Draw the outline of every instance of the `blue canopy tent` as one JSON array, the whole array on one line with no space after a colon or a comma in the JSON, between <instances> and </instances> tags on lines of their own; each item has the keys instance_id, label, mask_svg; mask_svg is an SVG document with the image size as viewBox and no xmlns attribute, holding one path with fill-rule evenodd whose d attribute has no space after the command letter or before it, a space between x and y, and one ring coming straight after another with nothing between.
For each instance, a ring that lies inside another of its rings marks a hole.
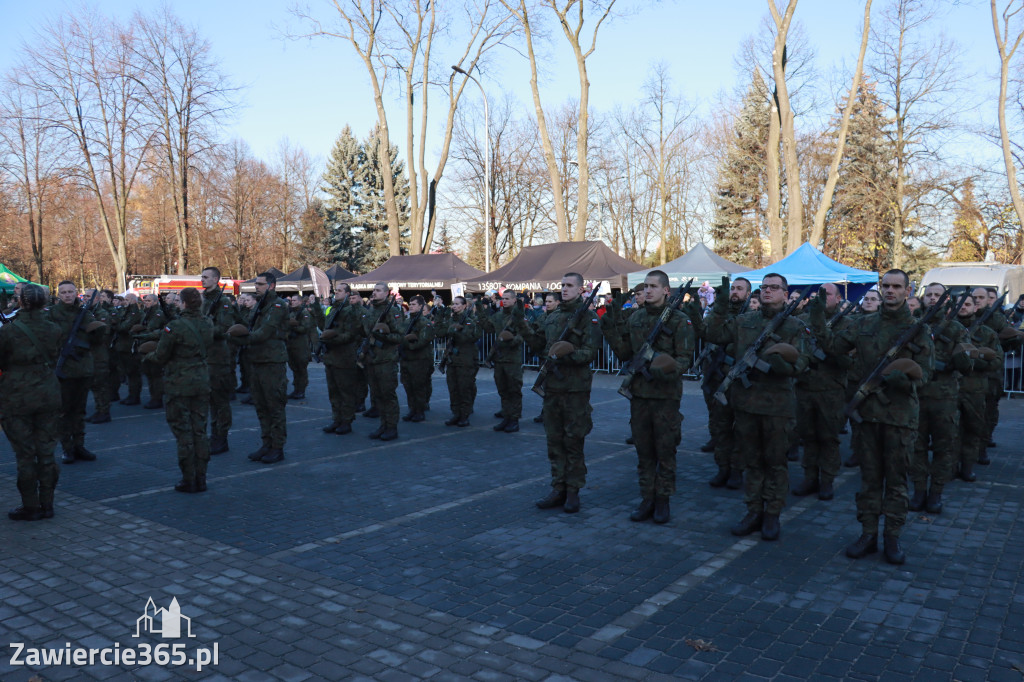
<instances>
[{"instance_id":1,"label":"blue canopy tent","mask_svg":"<svg viewBox=\"0 0 1024 682\"><path fill-rule=\"evenodd\" d=\"M669 277L670 284L674 289L690 278L694 278L697 286L704 281L708 281L712 286L717 286L723 276L742 272L746 267L732 262L718 255L702 243L695 246L685 254L660 266L648 268L627 274L629 288L631 288L642 282L650 271L656 269L664 271Z\"/></svg>"},{"instance_id":2,"label":"blue canopy tent","mask_svg":"<svg viewBox=\"0 0 1024 682\"><path fill-rule=\"evenodd\" d=\"M786 277L790 287L795 287L832 282L844 285L846 298L852 300L859 297L878 282L879 275L874 272L860 270L842 264L828 257L807 242L775 264L759 269L736 274L732 277L743 277L749 280L753 289L759 287L765 275L775 272Z\"/></svg>"}]
</instances>

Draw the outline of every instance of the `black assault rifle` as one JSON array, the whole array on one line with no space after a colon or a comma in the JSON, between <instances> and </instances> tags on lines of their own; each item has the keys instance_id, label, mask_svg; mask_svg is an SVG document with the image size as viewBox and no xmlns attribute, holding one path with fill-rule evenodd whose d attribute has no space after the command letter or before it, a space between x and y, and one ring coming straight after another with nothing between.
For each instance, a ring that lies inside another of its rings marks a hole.
<instances>
[{"instance_id":1,"label":"black assault rifle","mask_svg":"<svg viewBox=\"0 0 1024 682\"><path fill-rule=\"evenodd\" d=\"M337 316L344 310L348 303L349 297L347 297L340 305L332 306L331 313L325 320L323 332L325 332L331 328ZM317 362L322 362L323 355L327 352L327 348L323 341L318 342L313 354Z\"/></svg>"},{"instance_id":2,"label":"black assault rifle","mask_svg":"<svg viewBox=\"0 0 1024 682\"><path fill-rule=\"evenodd\" d=\"M450 362L452 357L456 352L455 344L449 334L446 334L446 345L445 350L438 364L438 369L441 374L445 374L447 367ZM468 304L462 315L460 322L452 324L464 324L469 313L469 306Z\"/></svg>"},{"instance_id":3,"label":"black assault rifle","mask_svg":"<svg viewBox=\"0 0 1024 682\"><path fill-rule=\"evenodd\" d=\"M694 277L685 283L681 285L677 291L667 302L663 311L648 335L643 345L633 356L629 361L622 366L618 374L624 378L617 392L630 400L633 396L629 387L638 373L647 379L651 378L649 372L650 364L655 355L653 345L662 331L668 318L691 290Z\"/></svg>"},{"instance_id":4,"label":"black assault rifle","mask_svg":"<svg viewBox=\"0 0 1024 682\"><path fill-rule=\"evenodd\" d=\"M725 347L712 343L706 343L703 347L701 352L694 362L693 367L698 371L705 360L714 353L711 369L713 370L719 366L726 358L725 351ZM752 296L750 292L737 314L737 317L747 312Z\"/></svg>"},{"instance_id":5,"label":"black assault rifle","mask_svg":"<svg viewBox=\"0 0 1024 682\"><path fill-rule=\"evenodd\" d=\"M375 346L379 347L383 345L379 340L372 340L372 326L371 330L367 331L367 335L363 340L357 350L357 365L361 368L365 368L367 361L374 358L373 347ZM395 302L395 295L389 294L386 305L377 320L373 326L385 322L388 315Z\"/></svg>"},{"instance_id":6,"label":"black assault rifle","mask_svg":"<svg viewBox=\"0 0 1024 682\"><path fill-rule=\"evenodd\" d=\"M1004 292L1001 297L994 302L985 312L977 317L968 330L969 337L972 338L978 329L989 320L996 310L1002 310L1002 304L1006 298L1007 292Z\"/></svg>"},{"instance_id":7,"label":"black assault rifle","mask_svg":"<svg viewBox=\"0 0 1024 682\"><path fill-rule=\"evenodd\" d=\"M592 284L593 289L588 297L584 302L574 313L569 320L556 342L561 341L565 341L570 331L575 330L579 321L589 310L590 306L595 299L599 288L596 282ZM531 390L542 397L546 394L545 385L549 373L554 372L559 375L555 362L555 358L548 356L541 366L536 380L533 385Z\"/></svg>"},{"instance_id":8,"label":"black assault rifle","mask_svg":"<svg viewBox=\"0 0 1024 682\"><path fill-rule=\"evenodd\" d=\"M845 413L853 422L860 423L864 420L857 410L868 397L876 392L883 386L883 373L886 368L904 348L911 347L913 341L921 331L942 308L949 297L949 291L945 290L935 305L929 307L921 317L907 328L898 338L896 342L880 359L874 368L861 383L853 397L845 407Z\"/></svg>"},{"instance_id":9,"label":"black assault rifle","mask_svg":"<svg viewBox=\"0 0 1024 682\"><path fill-rule=\"evenodd\" d=\"M88 341L78 337L78 332L81 326L82 320L95 300L98 291L94 288L88 303L82 305L70 329L69 336L62 349L60 355L56 364L55 373L58 378L66 378L63 369L64 365L69 358L74 359L78 359L78 353L79 349L89 350L90 345Z\"/></svg>"},{"instance_id":10,"label":"black assault rifle","mask_svg":"<svg viewBox=\"0 0 1024 682\"><path fill-rule=\"evenodd\" d=\"M725 377L713 397L720 403L724 405L728 405L727 391L733 382L738 378L745 387L750 385L748 374L754 368L766 373L770 368L767 362L758 356L765 344L774 337L776 332L785 321L810 294L812 287L808 286L803 290L798 298L792 301L780 312L770 319L756 340L751 344Z\"/></svg>"},{"instance_id":11,"label":"black assault rifle","mask_svg":"<svg viewBox=\"0 0 1024 682\"><path fill-rule=\"evenodd\" d=\"M493 343L484 363L487 368L493 368L498 349L498 343L500 334L506 331L510 331L511 327L514 323L516 318L514 311L508 312L508 318L500 331L496 335ZM522 300L517 295L514 307L522 309L524 305ZM525 318L525 309L524 311L524 320Z\"/></svg>"}]
</instances>

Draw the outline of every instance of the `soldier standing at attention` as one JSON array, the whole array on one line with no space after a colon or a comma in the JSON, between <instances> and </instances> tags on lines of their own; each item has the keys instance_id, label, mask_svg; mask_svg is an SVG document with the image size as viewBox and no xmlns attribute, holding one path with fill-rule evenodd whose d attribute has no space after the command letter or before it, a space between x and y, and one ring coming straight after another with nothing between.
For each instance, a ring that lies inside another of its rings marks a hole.
<instances>
[{"instance_id":1,"label":"soldier standing at attention","mask_svg":"<svg viewBox=\"0 0 1024 682\"><path fill-rule=\"evenodd\" d=\"M110 344L113 331L112 322L113 318L111 306L113 297L112 291L107 290L97 292L96 303L91 311L95 319L103 323L106 327L97 331L91 350L93 355L94 371L91 389L93 397L95 412L85 421L95 424L110 423L110 410L111 397L110 386L111 363L110 359ZM91 290L87 290L87 296L91 296Z\"/></svg>"},{"instance_id":2,"label":"soldier standing at attention","mask_svg":"<svg viewBox=\"0 0 1024 682\"><path fill-rule=\"evenodd\" d=\"M97 321L89 311L85 311L73 342L77 350L66 355L59 380L61 391L61 404L60 437L64 455L62 461L68 465L78 460L93 461L97 457L85 448L85 417L88 395L93 376L93 361L90 349L95 334L105 326ZM60 343L62 347L67 343L75 320L84 304L78 299L76 286L72 282L65 280L58 285L58 302L49 309L49 317L60 329Z\"/></svg>"},{"instance_id":3,"label":"soldier standing at attention","mask_svg":"<svg viewBox=\"0 0 1024 682\"><path fill-rule=\"evenodd\" d=\"M919 391L919 428L909 467L910 478L914 485L914 492L908 506L909 511L927 511L933 514L941 513L943 486L953 479L959 433L959 408L960 376L973 370L973 364L964 345L966 341L966 329L955 319L947 320L940 314L933 318L929 325L934 344L934 372L929 380ZM932 283L925 288L922 298L925 310L936 304L945 291L944 285ZM934 453L929 462L929 446Z\"/></svg>"},{"instance_id":4,"label":"soldier standing at attention","mask_svg":"<svg viewBox=\"0 0 1024 682\"><path fill-rule=\"evenodd\" d=\"M0 328L0 422L15 454L17 465L17 485L22 501L22 505L7 512L10 519L31 521L53 516L54 493L60 471L54 457L62 392L53 370L60 352L60 327L48 320L44 308L49 297L43 287L29 283L20 290L20 309L16 318Z\"/></svg>"},{"instance_id":5,"label":"soldier standing at attention","mask_svg":"<svg viewBox=\"0 0 1024 682\"><path fill-rule=\"evenodd\" d=\"M734 408L736 442L745 466L745 501L748 514L730 530L733 535L746 536L760 529L762 540L773 541L781 536L780 515L785 503L789 485L787 452L792 440L792 425L796 416L796 395L793 377L806 369L808 361L804 341L805 327L798 319L790 317L777 329L770 346L761 351L762 358L771 366L766 373L754 369L750 375L751 386L744 386L738 382L731 385L727 400ZM705 327L706 338L716 344L734 344L736 358L740 358L757 339L773 317L782 313L786 305L788 282L784 276L772 272L763 278L761 289L761 309L730 318L729 313L730 296L727 281L718 289L715 302Z\"/></svg>"},{"instance_id":6,"label":"soldier standing at attention","mask_svg":"<svg viewBox=\"0 0 1024 682\"><path fill-rule=\"evenodd\" d=\"M403 421L416 422L424 421L432 393L432 376L434 369L434 359L433 342L435 333L433 323L426 309L426 302L422 296L416 295L409 300L409 320L404 331L402 347L400 351L401 363L401 381L407 396L408 413L402 417Z\"/></svg>"},{"instance_id":7,"label":"soldier standing at attention","mask_svg":"<svg viewBox=\"0 0 1024 682\"><path fill-rule=\"evenodd\" d=\"M237 324L228 331L243 348L241 352L249 368L249 381L250 393L260 424L262 444L258 450L248 455L249 460L265 463L275 463L284 460L283 449L286 441L287 365L287 351L285 343L288 326L288 310L276 293L276 278L272 273L264 272L257 275L255 284L258 302L254 307L248 327Z\"/></svg>"},{"instance_id":8,"label":"soldier standing at attention","mask_svg":"<svg viewBox=\"0 0 1024 682\"><path fill-rule=\"evenodd\" d=\"M479 319L482 330L496 335L492 352L495 385L501 401L501 410L495 416L503 421L493 427L494 431L513 433L518 431L522 410L523 358L523 338L516 331L516 318L525 317L524 307L512 289L506 289L501 296L501 307L489 315L485 314Z\"/></svg>"},{"instance_id":9,"label":"soldier standing at attention","mask_svg":"<svg viewBox=\"0 0 1024 682\"><path fill-rule=\"evenodd\" d=\"M174 487L176 491L185 493L206 492L206 478L210 450L207 434L207 419L209 411L210 379L207 364L208 349L214 344L214 330L212 322L202 312L203 298L196 289L189 287L182 290L176 304L183 313L166 325L156 347L146 358L164 368L166 406L165 417L177 442L177 456L182 478Z\"/></svg>"},{"instance_id":10,"label":"soldier standing at attention","mask_svg":"<svg viewBox=\"0 0 1024 682\"><path fill-rule=\"evenodd\" d=\"M363 363L373 408L379 413L380 426L368 437L388 441L397 438L400 410L397 396L398 376L398 349L403 340L402 329L402 309L396 304L392 305L387 315L381 318L388 305L390 291L387 282L377 282L374 287L369 304L362 311L360 320L363 336L368 340L366 354L359 360Z\"/></svg>"},{"instance_id":11,"label":"soldier standing at attention","mask_svg":"<svg viewBox=\"0 0 1024 682\"><path fill-rule=\"evenodd\" d=\"M820 500L827 501L834 499L834 479L838 475L841 464L839 435L845 418L844 414L847 372L853 360L846 354L838 355L822 351L824 358L810 357L808 371L798 376L796 382L798 408L797 419L799 434L803 442L803 461L804 479L792 491L797 497L817 493ZM840 311L842 296L837 284L825 283L819 289L817 295L825 300L825 316L830 319ZM832 328L839 330L845 329L850 324L847 315ZM807 314L801 317L806 321Z\"/></svg>"},{"instance_id":12,"label":"soldier standing at attention","mask_svg":"<svg viewBox=\"0 0 1024 682\"><path fill-rule=\"evenodd\" d=\"M362 413L365 418L379 418L379 413L372 404L368 410L366 403L369 396L369 387L365 369L356 363L355 382L349 390L353 390L355 397L355 413ZM349 306L355 315L355 319L361 324L361 316L367 304L357 291L350 291Z\"/></svg>"},{"instance_id":13,"label":"soldier standing at attention","mask_svg":"<svg viewBox=\"0 0 1024 682\"><path fill-rule=\"evenodd\" d=\"M567 273L562 278L561 301L556 308L547 314L542 324L532 329L523 319L518 323L520 332L529 345L543 358L552 358L558 371L548 375L543 402L543 414L551 474L551 493L536 502L537 508L546 509L561 507L565 513L577 513L580 508L579 490L585 485L587 472L584 453L585 437L592 429L590 397L592 382L591 364L596 357L600 346L599 320L593 312L584 312L577 325L570 329L562 342L558 340L570 324L578 308L585 304L582 296L584 281L580 273Z\"/></svg>"},{"instance_id":14,"label":"soldier standing at attention","mask_svg":"<svg viewBox=\"0 0 1024 682\"><path fill-rule=\"evenodd\" d=\"M135 339L141 342L152 341L158 341L160 335L168 320L161 306L158 294L148 294L143 297L145 313L142 323L143 329L135 333ZM143 407L147 409L163 409L163 379L161 367L143 359L141 363L142 372L146 377L149 387L150 400Z\"/></svg>"},{"instance_id":15,"label":"soldier standing at attention","mask_svg":"<svg viewBox=\"0 0 1024 682\"><path fill-rule=\"evenodd\" d=\"M308 366L311 360L309 337L310 330L315 329L315 323L309 311L304 304L300 293L295 293L288 298L289 310L287 349L288 357L288 364L292 372L293 382L293 392L288 395L288 399L301 400L305 398L305 391L308 385Z\"/></svg>"},{"instance_id":16,"label":"soldier standing at attention","mask_svg":"<svg viewBox=\"0 0 1024 682\"><path fill-rule=\"evenodd\" d=\"M953 465L961 479L967 482L975 482L977 477L973 468L987 448L987 425L985 419L985 404L991 370L1000 364L1001 345L996 332L984 324L975 327L976 316L984 313L985 307L978 308L974 298L968 298L958 312L958 321L969 330L966 336L967 350L973 356L972 371L965 373L961 380L958 400L959 416L959 438L957 442L959 453L955 455Z\"/></svg>"},{"instance_id":17,"label":"soldier standing at attention","mask_svg":"<svg viewBox=\"0 0 1024 682\"><path fill-rule=\"evenodd\" d=\"M209 447L211 456L229 451L228 437L233 421L230 399L235 387L232 352L227 343L227 332L229 328L241 322L241 318L226 293L222 292L219 282L221 274L217 267L206 267L201 274L201 281L204 288L202 294L202 315L213 324L213 344L209 346L206 359L209 375L210 436Z\"/></svg>"},{"instance_id":18,"label":"soldier standing at attention","mask_svg":"<svg viewBox=\"0 0 1024 682\"><path fill-rule=\"evenodd\" d=\"M917 435L919 416L918 388L930 379L933 369L934 346L926 325L898 354L895 367L883 369L883 379L879 388L868 395L858 409L863 421L858 439L862 485L856 499L858 520L862 526L862 535L845 550L849 558L861 558L878 550L878 521L884 516L884 555L890 564L903 564L906 557L898 542L905 523L908 509L907 482L909 463ZM813 330L827 352L843 354L856 349L856 361L861 368L857 375L866 378L915 321L906 304L910 278L904 271L896 269L885 272L880 283L882 306L877 313L863 315L843 331L826 330L823 306L816 301L809 312Z\"/></svg>"},{"instance_id":19,"label":"soldier standing at attention","mask_svg":"<svg viewBox=\"0 0 1024 682\"><path fill-rule=\"evenodd\" d=\"M467 427L470 425L469 418L474 406L476 376L479 368L478 353L476 343L481 335L481 330L470 310L465 298L461 296L454 296L451 306L451 314L444 327L444 335L447 339L446 355L448 359L446 371L447 383L452 416L444 423L449 426Z\"/></svg>"},{"instance_id":20,"label":"soldier standing at attention","mask_svg":"<svg viewBox=\"0 0 1024 682\"><path fill-rule=\"evenodd\" d=\"M357 349L363 336L361 324L362 306L349 303L353 298L348 284L338 283L335 292L335 298L329 314L326 318L320 340L325 349L323 356L329 400L332 412L332 422L323 428L324 433L349 434L352 430L351 424L355 417L356 399L355 388L358 383L358 377L362 372L356 363Z\"/></svg>"},{"instance_id":21,"label":"soldier standing at attention","mask_svg":"<svg viewBox=\"0 0 1024 682\"><path fill-rule=\"evenodd\" d=\"M648 370L651 378L636 373L630 385L630 422L638 459L638 476L642 502L629 518L633 521L640 522L653 517L654 523L663 524L670 520L669 500L676 490L676 450L681 438L681 421L682 374L692 364L694 344L694 329L687 315L678 310L672 310L651 347L655 354ZM601 326L612 349L622 362L627 362L644 347L653 328L663 313L670 294L669 278L663 271L653 270L645 278L645 307L623 322L619 304L611 306L602 318Z\"/></svg>"},{"instance_id":22,"label":"soldier standing at attention","mask_svg":"<svg viewBox=\"0 0 1024 682\"><path fill-rule=\"evenodd\" d=\"M144 313L139 304L137 294L126 294L124 311L120 316L117 323L117 337L115 343L115 350L119 357L121 367L125 375L128 387L128 395L121 401L121 405L132 406L141 404L142 379L140 358L134 348L133 334L144 329L143 323Z\"/></svg>"}]
</instances>

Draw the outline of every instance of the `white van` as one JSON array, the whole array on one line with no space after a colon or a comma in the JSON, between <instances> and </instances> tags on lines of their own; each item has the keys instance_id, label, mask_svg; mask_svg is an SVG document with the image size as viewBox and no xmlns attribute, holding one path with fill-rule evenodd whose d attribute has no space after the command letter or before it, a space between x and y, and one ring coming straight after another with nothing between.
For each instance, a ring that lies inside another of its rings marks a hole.
<instances>
[{"instance_id":1,"label":"white van","mask_svg":"<svg viewBox=\"0 0 1024 682\"><path fill-rule=\"evenodd\" d=\"M1012 305L1024 291L1024 266L989 263L968 262L966 263L941 263L939 267L929 270L921 280L921 288L933 282L941 283L949 288L962 289L962 287L995 287L1000 295L1007 291L1005 306Z\"/></svg>"}]
</instances>

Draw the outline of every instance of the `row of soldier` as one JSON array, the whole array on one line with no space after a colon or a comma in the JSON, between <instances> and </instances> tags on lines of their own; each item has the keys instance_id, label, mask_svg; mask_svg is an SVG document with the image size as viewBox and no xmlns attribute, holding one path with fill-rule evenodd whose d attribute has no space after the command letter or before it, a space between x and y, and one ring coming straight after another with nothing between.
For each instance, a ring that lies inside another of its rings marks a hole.
<instances>
[{"instance_id":1,"label":"row of soldier","mask_svg":"<svg viewBox=\"0 0 1024 682\"><path fill-rule=\"evenodd\" d=\"M317 353L325 364L332 417L324 432L350 434L367 385L379 426L369 437L388 441L398 436L398 366L410 405L404 421L422 422L429 407L435 336L446 340L441 369L447 372L452 426L468 426L476 394L477 342L484 331L496 335L490 358L502 406L494 431L516 432L522 413L523 343L545 358L544 420L551 472L551 491L536 506L578 512L586 475L583 446L590 429L591 366L603 335L619 359L648 358L629 378L632 439L637 449L641 502L630 518L666 523L675 486L675 455L680 439L682 376L692 361L695 339L719 346L702 367L718 473L710 484L746 488L747 515L732 531L739 536L758 531L768 541L780 536L779 516L788 491L787 452L798 428L803 443L805 479L792 492L832 499L843 407L870 369L915 319L906 304L909 280L900 270L884 275L874 301L867 295L862 309L833 326L841 299L836 285L825 285L799 320L792 316L771 333L772 346L757 349L763 362L758 370L713 399L730 358L740 358L787 302L785 277L768 275L756 300L744 278L722 286L706 317L694 301L677 308L664 273L652 270L641 289L636 306L624 308L621 296L600 319L583 302L584 279L569 272L541 315L530 322L514 292L504 292L499 309L470 305L457 296L449 309L430 309L421 297L411 298L407 316L394 302L386 283L376 285L367 305L342 282L328 311L278 299L273 274L260 274L252 307L234 305L218 288L220 273L213 267L203 271L204 293L182 292L180 317L168 322L158 301L147 301L142 313L130 309L109 317L85 317L79 335L113 335L112 348L127 348L132 357L124 364L133 403L131 366L162 368L168 421L177 438L182 492L205 491L208 456L228 450L235 350L260 421L262 446L248 458L268 464L284 459L286 399L303 396L311 333L319 328ZM884 516L886 558L896 564L904 560L898 541L907 510L906 476L909 472L916 488L910 507L941 511L941 494L956 460L961 477L973 481L973 465L983 457L998 397L991 389L1004 345L1017 342L1012 333L990 338L1001 317L993 315L964 339L976 301L968 298L888 359L913 361L889 368L865 396L851 442L862 471L862 490L856 501L864 533L847 551L857 557L876 550L879 519ZM72 391L61 377L64 461L94 458L85 448L75 415L84 413L83 381ZM66 336L79 304L74 286L67 281L58 287L59 302L48 312ZM36 498L23 496L22 515L52 513L52 484L44 493L41 476ZM943 293L939 284L925 290L925 305L933 305ZM291 361L296 389L288 397L285 367ZM980 290L976 302L989 307L989 292ZM150 378L152 405L161 395ZM208 406L212 435L205 436ZM927 399L919 408L918 391Z\"/></svg>"}]
</instances>

